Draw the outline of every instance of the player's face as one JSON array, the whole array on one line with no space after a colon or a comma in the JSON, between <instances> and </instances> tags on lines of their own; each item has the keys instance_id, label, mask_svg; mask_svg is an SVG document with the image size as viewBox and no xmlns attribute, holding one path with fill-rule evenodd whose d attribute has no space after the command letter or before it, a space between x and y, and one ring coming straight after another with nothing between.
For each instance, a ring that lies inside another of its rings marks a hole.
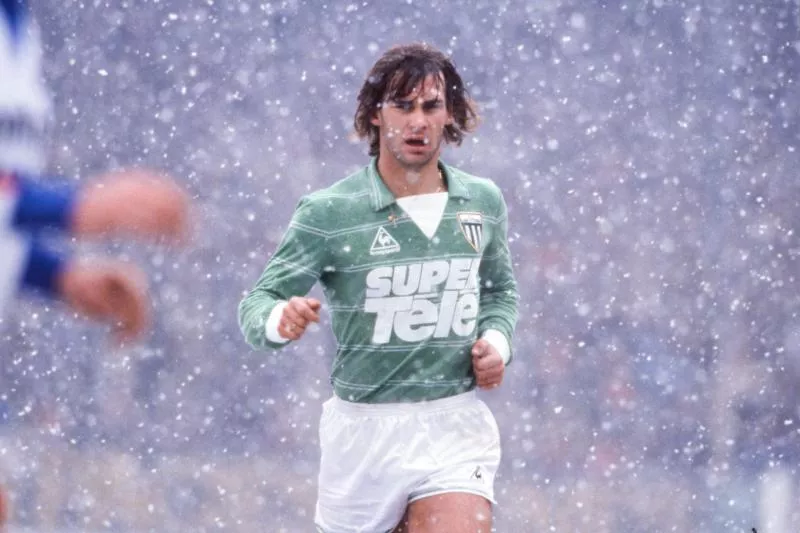
<instances>
[{"instance_id":1,"label":"player's face","mask_svg":"<svg viewBox=\"0 0 800 533\"><path fill-rule=\"evenodd\" d=\"M408 95L385 101L371 122L380 128L380 153L382 157L392 157L403 167L410 170L418 170L430 163L438 161L445 127L454 121L447 109L445 98L444 81L441 77L430 75Z\"/></svg>"}]
</instances>

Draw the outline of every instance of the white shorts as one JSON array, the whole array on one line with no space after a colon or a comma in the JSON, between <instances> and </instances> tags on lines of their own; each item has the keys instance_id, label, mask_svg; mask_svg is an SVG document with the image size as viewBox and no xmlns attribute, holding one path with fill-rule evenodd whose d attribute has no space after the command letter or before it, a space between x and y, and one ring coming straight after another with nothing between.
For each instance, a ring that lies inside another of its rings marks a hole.
<instances>
[{"instance_id":1,"label":"white shorts","mask_svg":"<svg viewBox=\"0 0 800 533\"><path fill-rule=\"evenodd\" d=\"M325 533L383 533L392 530L402 518L409 503L432 495L451 492L467 492L482 496L494 503L494 480L501 456L499 433L494 417L483 401L473 391L445 399L417 403L365 404L348 402L335 397L324 403L320 426L321 461L315 521L318 529Z\"/></svg>"}]
</instances>

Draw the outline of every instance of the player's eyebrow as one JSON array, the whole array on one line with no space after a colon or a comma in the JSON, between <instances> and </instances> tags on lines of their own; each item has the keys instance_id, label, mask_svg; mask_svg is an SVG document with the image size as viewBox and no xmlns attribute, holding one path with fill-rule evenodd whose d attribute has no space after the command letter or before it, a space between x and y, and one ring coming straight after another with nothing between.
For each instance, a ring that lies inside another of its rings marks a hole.
<instances>
[{"instance_id":1,"label":"player's eyebrow","mask_svg":"<svg viewBox=\"0 0 800 533\"><path fill-rule=\"evenodd\" d=\"M393 104L399 105L410 104L421 99L418 97L412 97L408 96L402 97L397 96L389 99L389 102ZM427 106L438 105L444 103L444 101L441 95L436 96L431 98L422 99L422 106Z\"/></svg>"}]
</instances>

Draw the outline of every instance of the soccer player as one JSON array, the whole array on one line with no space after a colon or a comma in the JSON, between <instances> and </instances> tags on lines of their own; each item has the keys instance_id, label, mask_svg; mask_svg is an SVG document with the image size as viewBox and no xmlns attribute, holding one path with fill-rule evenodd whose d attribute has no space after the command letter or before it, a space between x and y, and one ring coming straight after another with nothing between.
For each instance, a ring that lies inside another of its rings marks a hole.
<instances>
[{"instance_id":1,"label":"soccer player","mask_svg":"<svg viewBox=\"0 0 800 533\"><path fill-rule=\"evenodd\" d=\"M81 237L99 236L111 233L141 237L148 236L179 238L186 232L188 217L188 201L186 195L172 181L145 170L120 171L107 174L81 190L47 187L41 184L45 162L43 142L45 128L50 115L50 102L41 77L41 45L37 27L32 22L24 0L0 0L0 163L0 308L19 286L34 288L47 295L58 297L80 313L112 324L120 340L126 341L140 334L148 323L144 278L137 268L118 261L108 260L92 264L59 255L46 247L36 235L40 230L49 227Z\"/></svg>"},{"instance_id":2,"label":"soccer player","mask_svg":"<svg viewBox=\"0 0 800 533\"><path fill-rule=\"evenodd\" d=\"M390 48L371 69L358 97L354 128L369 144L372 161L360 171L300 200L286 233L258 281L239 306L239 323L248 343L257 348L278 348L301 338L309 324L319 321L321 302L305 296L318 280L324 289L338 346L332 369L333 397L324 404L320 425L321 461L315 523L320 532L489 533L492 522L493 485L501 454L497 424L487 406L475 395L475 386L487 389L499 386L511 356L511 341L517 318L517 291L507 240L507 210L500 189L490 181L470 175L439 160L444 141L459 144L478 119L475 108L452 61L429 45L414 44Z\"/></svg>"}]
</instances>

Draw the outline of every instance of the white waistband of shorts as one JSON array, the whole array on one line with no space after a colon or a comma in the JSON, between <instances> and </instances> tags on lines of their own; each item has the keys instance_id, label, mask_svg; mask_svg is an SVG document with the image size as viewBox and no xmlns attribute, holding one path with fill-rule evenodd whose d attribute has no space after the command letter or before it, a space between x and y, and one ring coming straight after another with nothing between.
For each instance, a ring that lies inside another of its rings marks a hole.
<instances>
[{"instance_id":1,"label":"white waistband of shorts","mask_svg":"<svg viewBox=\"0 0 800 533\"><path fill-rule=\"evenodd\" d=\"M426 401L390 403L372 403L350 402L342 399L334 395L328 402L337 410L348 414L361 415L382 415L428 413L459 408L474 403L477 398L476 390L472 390L467 392L440 399Z\"/></svg>"}]
</instances>

